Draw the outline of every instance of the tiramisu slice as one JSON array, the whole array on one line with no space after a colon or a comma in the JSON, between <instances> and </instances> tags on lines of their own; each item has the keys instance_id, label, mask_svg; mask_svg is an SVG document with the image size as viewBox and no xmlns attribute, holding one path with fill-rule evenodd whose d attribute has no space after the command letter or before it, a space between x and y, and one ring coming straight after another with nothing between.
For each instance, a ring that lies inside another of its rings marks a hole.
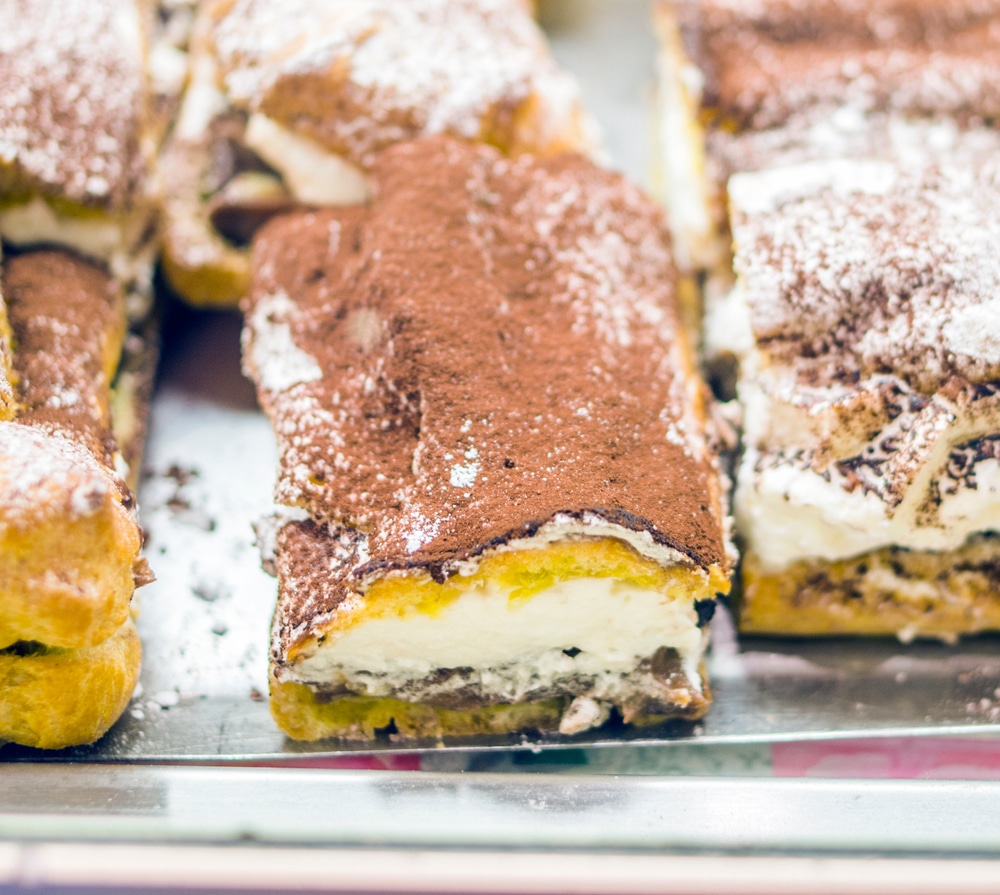
<instances>
[{"instance_id":1,"label":"tiramisu slice","mask_svg":"<svg viewBox=\"0 0 1000 895\"><path fill-rule=\"evenodd\" d=\"M125 302L120 284L100 268L61 251L38 249L6 258L0 278L6 320L3 356L10 359L0 385L5 399L0 433L0 740L53 749L98 738L126 706L139 673L140 649L129 609L135 587L150 580L131 491L123 480L124 466L111 429L111 385L125 334Z\"/></svg>"},{"instance_id":2,"label":"tiramisu slice","mask_svg":"<svg viewBox=\"0 0 1000 895\"><path fill-rule=\"evenodd\" d=\"M701 270L728 269L729 256L725 185L732 174L823 158L877 156L911 164L933 157L945 157L966 145L973 152L1000 152L1000 138L990 126L1000 116L1000 0L868 0L828 0L804 4L798 0L659 0L654 11L662 46L658 62L658 159L661 185L676 238L679 264Z\"/></svg>"},{"instance_id":3,"label":"tiramisu slice","mask_svg":"<svg viewBox=\"0 0 1000 895\"><path fill-rule=\"evenodd\" d=\"M578 156L506 159L497 150L437 138L390 148L373 165L371 206L288 215L271 222L255 240L253 286L246 305L245 362L278 434L281 462L276 500L292 510L277 532L274 561L280 582L272 651L272 710L281 727L294 738L371 737L381 730L419 738L527 730L575 732L602 724L613 712L632 723L702 716L710 702L701 662L716 593L727 591L728 562L720 502L720 477L707 441L704 398L677 316L674 269L664 222L655 207L629 184Z\"/></svg>"},{"instance_id":4,"label":"tiramisu slice","mask_svg":"<svg viewBox=\"0 0 1000 895\"><path fill-rule=\"evenodd\" d=\"M305 0L276 4L267 0L210 0L202 4L192 40L190 85L163 166L167 189L164 268L173 287L195 304L235 305L247 288L250 272L246 247L254 230L269 216L294 204L335 205L362 201L368 195L368 172L378 151L396 142L437 133L495 145L508 152L550 152L593 148L592 127L584 117L574 83L555 63L525 0L355 0L333 3Z\"/></svg>"},{"instance_id":5,"label":"tiramisu slice","mask_svg":"<svg viewBox=\"0 0 1000 895\"><path fill-rule=\"evenodd\" d=\"M953 639L960 634L1000 628L1000 286L1000 272L995 247L1000 236L1000 168L995 158L977 165L940 165L922 172L879 161L831 161L734 177L730 183L738 285L706 323L712 337L740 358L739 396L745 407L745 448L736 491L736 518L744 546L744 589L740 613L743 630L785 634L858 633Z\"/></svg>"}]
</instances>

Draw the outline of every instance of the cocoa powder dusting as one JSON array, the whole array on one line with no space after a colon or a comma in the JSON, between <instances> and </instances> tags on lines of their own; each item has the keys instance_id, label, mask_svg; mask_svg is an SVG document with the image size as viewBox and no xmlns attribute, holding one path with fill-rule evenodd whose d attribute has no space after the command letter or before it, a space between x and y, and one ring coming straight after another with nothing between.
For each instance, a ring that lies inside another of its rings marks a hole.
<instances>
[{"instance_id":1,"label":"cocoa powder dusting","mask_svg":"<svg viewBox=\"0 0 1000 895\"><path fill-rule=\"evenodd\" d=\"M799 115L815 120L840 107L853 107L866 114L891 110L911 115L945 114L970 123L1000 116L1000 2L996 0L824 0L808 3L808 14L797 0L675 0L688 48L706 75L704 103L740 131L783 127Z\"/></svg>"},{"instance_id":2,"label":"cocoa powder dusting","mask_svg":"<svg viewBox=\"0 0 1000 895\"><path fill-rule=\"evenodd\" d=\"M89 450L105 466L111 469L116 448L110 430L110 380L106 365L113 366L119 354L124 327L124 311L121 287L101 269L61 250L38 250L6 258L1 278L15 343L13 366L18 378L18 421L73 439Z\"/></svg>"},{"instance_id":3,"label":"cocoa powder dusting","mask_svg":"<svg viewBox=\"0 0 1000 895\"><path fill-rule=\"evenodd\" d=\"M734 264L745 291L755 337L773 359L789 364L801 385L844 384L879 375L893 375L927 396L945 387L961 390L1000 381L1000 268L994 248L1000 236L995 210L1000 200L1000 166L995 157L978 163L943 164L924 170L867 161L830 161L770 172L742 175L731 180L732 230L738 248Z\"/></svg>"},{"instance_id":4,"label":"cocoa powder dusting","mask_svg":"<svg viewBox=\"0 0 1000 895\"><path fill-rule=\"evenodd\" d=\"M677 316L674 269L664 221L658 209L630 184L578 157L505 159L494 150L438 138L395 147L380 156L375 168L372 206L298 213L274 220L255 239L253 287L246 305L245 360L278 435L281 457L277 501L306 508L314 522L287 524L278 539L283 623L288 629L336 606L347 594L340 582L392 569L423 568L442 579L462 560L534 532L560 514L581 520L588 513L648 536L700 565L726 564L716 470L705 442L700 383L693 379Z\"/></svg>"},{"instance_id":5,"label":"cocoa powder dusting","mask_svg":"<svg viewBox=\"0 0 1000 895\"><path fill-rule=\"evenodd\" d=\"M0 0L0 85L0 192L19 198L36 193L84 205L117 210L123 209L142 187L145 169L139 144L145 116L143 43L137 10L114 0Z\"/></svg>"}]
</instances>

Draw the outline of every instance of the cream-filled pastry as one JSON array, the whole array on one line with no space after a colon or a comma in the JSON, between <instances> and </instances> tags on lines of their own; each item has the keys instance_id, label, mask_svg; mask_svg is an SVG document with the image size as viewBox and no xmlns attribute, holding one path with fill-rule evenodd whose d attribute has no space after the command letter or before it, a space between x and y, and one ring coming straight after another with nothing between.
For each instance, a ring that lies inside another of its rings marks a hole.
<instances>
[{"instance_id":1,"label":"cream-filled pastry","mask_svg":"<svg viewBox=\"0 0 1000 895\"><path fill-rule=\"evenodd\" d=\"M145 22L138 3L103 0L35 0L31 3L0 1L0 16L5 23L5 37L0 52L0 81L4 86L0 101L0 237L7 246L61 245L107 265L123 280L148 276L152 257L145 248L154 211L156 186L149 167L154 150L150 125Z\"/></svg>"},{"instance_id":2,"label":"cream-filled pastry","mask_svg":"<svg viewBox=\"0 0 1000 895\"><path fill-rule=\"evenodd\" d=\"M375 162L369 206L296 213L273 220L255 238L253 286L246 304L245 363L278 435L281 461L276 499L287 508L277 527L272 561L280 582L272 649L272 711L283 729L295 738L371 737L383 729L413 738L541 729L575 732L600 725L614 713L630 723L702 716L711 699L701 663L715 595L727 590L730 559L704 393L679 321L671 247L662 215L635 187L579 156L507 159L494 149L439 138L392 147Z\"/></svg>"},{"instance_id":3,"label":"cream-filled pastry","mask_svg":"<svg viewBox=\"0 0 1000 895\"><path fill-rule=\"evenodd\" d=\"M116 382L126 331L124 287L102 268L60 249L22 252L5 259L0 274L0 338L3 362L0 372L0 710L0 740L52 749L97 739L125 708L138 677L141 651L131 617L134 589L152 579L141 550L143 540L115 431Z\"/></svg>"}]
</instances>

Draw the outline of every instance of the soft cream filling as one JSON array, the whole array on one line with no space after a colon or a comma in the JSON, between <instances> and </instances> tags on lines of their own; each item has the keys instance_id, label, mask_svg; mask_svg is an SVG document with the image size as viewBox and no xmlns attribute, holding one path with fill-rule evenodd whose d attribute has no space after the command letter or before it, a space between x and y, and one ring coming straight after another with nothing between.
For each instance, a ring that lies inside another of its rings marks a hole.
<instances>
[{"instance_id":1,"label":"soft cream filling","mask_svg":"<svg viewBox=\"0 0 1000 895\"><path fill-rule=\"evenodd\" d=\"M364 202L370 197L369 180L364 171L341 156L324 148L311 139L297 135L263 114L255 113L249 118L244 138L248 147L281 174L285 184L297 201L317 206L359 204Z\"/></svg>"},{"instance_id":2,"label":"soft cream filling","mask_svg":"<svg viewBox=\"0 0 1000 895\"><path fill-rule=\"evenodd\" d=\"M35 197L29 201L0 211L0 239L19 247L50 245L63 246L97 262L107 264L109 270L116 279L133 287L129 294L129 320L136 320L145 316L149 307L148 285L151 279L156 253L156 243L152 240L143 245L136 245L133 236L142 222L136 218L124 221L101 217L77 217L59 214L43 198Z\"/></svg>"},{"instance_id":3,"label":"soft cream filling","mask_svg":"<svg viewBox=\"0 0 1000 895\"><path fill-rule=\"evenodd\" d=\"M950 551L959 548L974 534L998 529L1000 514L1000 464L989 459L975 465L976 488L953 487L945 472L953 446L996 432L996 420L984 412L980 417L956 411L944 437L939 438L916 472L899 504L892 505L860 487L849 493L834 468L827 474L776 457L777 451L816 450L831 433L844 435L831 408L844 389L830 388L830 402L795 405L796 388L793 372L774 365L766 366L754 344L744 287L738 283L724 303L708 319L709 341L715 350L731 349L741 360L739 395L745 411L744 454L737 477L734 510L737 527L745 543L767 567L780 568L805 559L838 560L894 545L916 550ZM931 488L938 481L939 502L932 514L925 511ZM875 446L895 430L887 417L872 442ZM769 454L764 470L755 468L764 453ZM852 454L862 455L864 444L852 444Z\"/></svg>"},{"instance_id":4,"label":"soft cream filling","mask_svg":"<svg viewBox=\"0 0 1000 895\"><path fill-rule=\"evenodd\" d=\"M326 637L314 654L283 671L283 677L309 684L349 683L352 688L372 696L389 696L425 682L439 669L470 669L485 692L498 695L503 701L517 702L546 687L579 676L595 680L590 696L611 701L637 686L626 678L663 646L677 650L684 672L695 687L700 687L699 663L703 649L703 632L698 626L697 612L690 601L672 599L657 590L638 587L612 579L576 579L558 583L531 596L518 599L494 581L471 587L443 608L428 614L415 609L402 616L377 617ZM467 682L456 676L456 687Z\"/></svg>"},{"instance_id":5,"label":"soft cream filling","mask_svg":"<svg viewBox=\"0 0 1000 895\"><path fill-rule=\"evenodd\" d=\"M58 214L49 204L39 197L35 197L29 201L0 210L0 238L15 245L54 244L65 246L91 258L103 261L110 261L125 251L125 232L121 223L101 217L76 217Z\"/></svg>"},{"instance_id":6,"label":"soft cream filling","mask_svg":"<svg viewBox=\"0 0 1000 895\"><path fill-rule=\"evenodd\" d=\"M684 270L713 267L724 253L712 208L712 187L706 174L704 133L697 120L702 80L700 71L684 57L679 34L673 29L667 31L661 26L662 47L657 59L657 87L655 117L658 176L662 197L674 236L678 265Z\"/></svg>"},{"instance_id":7,"label":"soft cream filling","mask_svg":"<svg viewBox=\"0 0 1000 895\"><path fill-rule=\"evenodd\" d=\"M770 456L763 469L756 469L762 450L748 446L740 467L735 498L736 524L749 548L769 567L782 567L799 560L815 558L826 560L843 559L892 545L917 550L949 551L960 548L973 534L997 530L1000 517L1000 464L990 459L975 464L975 489L951 482L945 472L952 447L983 434L969 419L957 423L922 462L899 503L894 505L861 488L848 492L835 469L828 475ZM932 485L937 482L938 501L932 513L926 512ZM755 400L746 405L756 409L767 408L775 418L772 401ZM784 415L785 426L794 415ZM883 429L874 441L886 437Z\"/></svg>"}]
</instances>

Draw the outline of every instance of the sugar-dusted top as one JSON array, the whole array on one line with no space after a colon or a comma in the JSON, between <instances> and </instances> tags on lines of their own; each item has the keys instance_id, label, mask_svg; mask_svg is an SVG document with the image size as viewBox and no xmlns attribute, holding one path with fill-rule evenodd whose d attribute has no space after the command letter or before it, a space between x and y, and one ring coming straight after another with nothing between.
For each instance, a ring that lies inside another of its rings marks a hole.
<instances>
[{"instance_id":1,"label":"sugar-dusted top","mask_svg":"<svg viewBox=\"0 0 1000 895\"><path fill-rule=\"evenodd\" d=\"M335 527L328 558L320 558L335 596L344 568L358 579L390 569L424 568L440 579L471 557L533 533L557 517L579 521L591 516L631 530L692 565L726 565L718 476L706 438L702 395L678 321L673 263L663 215L636 187L577 156L508 160L494 150L439 138L393 147L375 166L372 207L294 214L271 222L254 242L254 284L248 301L245 358L279 437L281 467L276 499ZM345 557L333 563L339 541Z\"/></svg>"},{"instance_id":2,"label":"sugar-dusted top","mask_svg":"<svg viewBox=\"0 0 1000 895\"><path fill-rule=\"evenodd\" d=\"M89 452L74 442L17 422L3 421L0 427L0 534L9 528L27 528L41 520L56 518L78 518L92 515L102 508L109 494L113 493L116 485L108 471L98 464Z\"/></svg>"},{"instance_id":3,"label":"sugar-dusted top","mask_svg":"<svg viewBox=\"0 0 1000 895\"><path fill-rule=\"evenodd\" d=\"M120 354L126 321L121 287L106 271L67 252L56 250L36 250L7 257L0 275L0 281L14 339L13 368L16 379L16 425L48 433L62 441L74 441L98 466L104 468L123 502L130 506L133 499L115 471L118 449L111 431L111 382Z\"/></svg>"},{"instance_id":4,"label":"sugar-dusted top","mask_svg":"<svg viewBox=\"0 0 1000 895\"><path fill-rule=\"evenodd\" d=\"M137 5L119 0L0 0L0 150L0 194L22 195L36 193L88 206L116 209L125 207L144 181L144 166L139 145L145 110L143 44Z\"/></svg>"},{"instance_id":5,"label":"sugar-dusted top","mask_svg":"<svg viewBox=\"0 0 1000 895\"><path fill-rule=\"evenodd\" d=\"M580 131L580 112L575 84L553 62L544 37L521 0L359 0L331 3L320 0L291 0L279 4L266 0L224 0L207 11L214 23L210 38L226 94L236 107L265 114L367 168L378 150L400 140L442 132L468 139L478 138L501 145L520 144L517 148L540 149Z\"/></svg>"},{"instance_id":6,"label":"sugar-dusted top","mask_svg":"<svg viewBox=\"0 0 1000 895\"><path fill-rule=\"evenodd\" d=\"M834 160L734 177L730 183L736 270L742 279L755 337L768 354L796 368L803 383L849 382L875 374L893 374L925 394L933 394L954 377L976 386L1000 380L1000 219L995 212L1000 202L1000 160L994 156L975 165L947 165L910 171L888 162Z\"/></svg>"},{"instance_id":7,"label":"sugar-dusted top","mask_svg":"<svg viewBox=\"0 0 1000 895\"><path fill-rule=\"evenodd\" d=\"M893 111L916 115L946 115L972 124L996 118L1000 111L1000 0L814 0L808 3L791 0L664 0L666 9L676 9L690 53L706 75L704 103L735 130L760 130L784 126L797 117L817 122L834 109L847 106L863 113Z\"/></svg>"}]
</instances>

